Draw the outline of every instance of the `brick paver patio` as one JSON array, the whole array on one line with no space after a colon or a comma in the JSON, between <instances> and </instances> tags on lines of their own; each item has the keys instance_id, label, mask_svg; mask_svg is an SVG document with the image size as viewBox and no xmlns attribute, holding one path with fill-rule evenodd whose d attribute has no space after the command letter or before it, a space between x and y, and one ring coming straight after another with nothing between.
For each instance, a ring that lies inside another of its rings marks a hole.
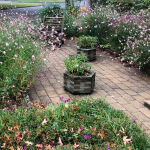
<instances>
[{"instance_id":1,"label":"brick paver patio","mask_svg":"<svg viewBox=\"0 0 150 150\"><path fill-rule=\"evenodd\" d=\"M113 108L122 110L134 120L136 120L139 125L150 135L150 110L144 106L144 100L150 100L150 78L133 68L129 68L125 67L119 62L115 59L113 60L107 53L103 56L104 52L97 51L97 59L95 62L91 62L92 68L96 73L96 84L95 89L93 93L89 95L73 95L63 90L63 74L65 70L64 67L64 61L63 63L64 58L68 56L68 54L76 54L76 49L74 41L66 41L63 47L59 50L53 51L49 51L47 54L47 60L44 67L40 73L39 73L35 82L32 86L29 93L31 100L36 101L40 101L46 105L51 103L56 104L60 102L59 97L62 96L66 99L75 97L76 98L81 98L89 96L95 98L106 97L106 100Z\"/></svg>"}]
</instances>

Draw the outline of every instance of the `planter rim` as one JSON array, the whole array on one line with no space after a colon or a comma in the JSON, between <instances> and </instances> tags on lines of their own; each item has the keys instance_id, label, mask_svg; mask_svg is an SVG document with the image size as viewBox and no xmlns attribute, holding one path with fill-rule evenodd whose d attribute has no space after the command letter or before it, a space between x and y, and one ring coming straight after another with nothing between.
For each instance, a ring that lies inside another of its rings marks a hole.
<instances>
[{"instance_id":1,"label":"planter rim","mask_svg":"<svg viewBox=\"0 0 150 150\"><path fill-rule=\"evenodd\" d=\"M83 51L81 50L85 51L94 50L97 48L82 48L79 46L77 46L77 49Z\"/></svg>"},{"instance_id":2,"label":"planter rim","mask_svg":"<svg viewBox=\"0 0 150 150\"><path fill-rule=\"evenodd\" d=\"M95 72L91 71L88 73L91 73L87 76L76 76L71 74L67 71L66 71L63 73L71 77L72 78L84 78L82 79L87 78L91 78L94 74L95 76Z\"/></svg>"}]
</instances>

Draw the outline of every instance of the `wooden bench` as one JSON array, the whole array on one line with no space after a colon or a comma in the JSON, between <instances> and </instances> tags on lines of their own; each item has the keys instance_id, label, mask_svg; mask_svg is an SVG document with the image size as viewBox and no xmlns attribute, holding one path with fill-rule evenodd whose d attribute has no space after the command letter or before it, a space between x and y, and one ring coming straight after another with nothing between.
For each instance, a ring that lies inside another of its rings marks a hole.
<instances>
[{"instance_id":1,"label":"wooden bench","mask_svg":"<svg viewBox=\"0 0 150 150\"><path fill-rule=\"evenodd\" d=\"M45 17L43 21L44 25L50 27L48 28L50 32L53 26L54 28L55 26L55 30L60 33L63 32L64 24L64 17Z\"/></svg>"}]
</instances>

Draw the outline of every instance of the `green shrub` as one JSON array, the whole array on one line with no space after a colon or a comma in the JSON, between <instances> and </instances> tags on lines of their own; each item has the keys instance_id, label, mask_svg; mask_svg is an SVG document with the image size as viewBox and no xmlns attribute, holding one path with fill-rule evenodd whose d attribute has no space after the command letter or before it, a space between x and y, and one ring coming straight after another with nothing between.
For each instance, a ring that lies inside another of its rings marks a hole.
<instances>
[{"instance_id":1,"label":"green shrub","mask_svg":"<svg viewBox=\"0 0 150 150\"><path fill-rule=\"evenodd\" d=\"M83 54L79 54L81 55L73 56L69 56L69 58L67 58L64 60L65 66L65 67L69 73L73 74L74 75L86 75L84 74L90 71L90 65L86 63L87 61L87 57Z\"/></svg>"},{"instance_id":2,"label":"green shrub","mask_svg":"<svg viewBox=\"0 0 150 150\"><path fill-rule=\"evenodd\" d=\"M39 149L46 149L57 146L58 150L69 145L73 150L73 145L79 145L81 149L99 149L103 150L110 149L129 149L146 150L150 148L150 144L149 140L145 134L137 127L136 123L131 122L128 117L124 115L122 111L118 111L113 109L103 100L96 100L88 98L81 100L73 100L71 99L63 100L63 98L57 106L49 106L45 109L39 109L40 105L37 103L30 104L25 102L22 106L16 109L10 108L0 110L0 145L3 146L3 149L17 149L17 147L21 149L28 149L32 150ZM58 146L61 146L60 149Z\"/></svg>"},{"instance_id":3,"label":"green shrub","mask_svg":"<svg viewBox=\"0 0 150 150\"><path fill-rule=\"evenodd\" d=\"M147 10L149 3L150 5L150 1L148 0L149 1L145 0L109 0L108 3L112 5L113 5L114 8L120 12L128 11L133 10L133 11L137 11L141 9L145 9L146 8Z\"/></svg>"},{"instance_id":4,"label":"green shrub","mask_svg":"<svg viewBox=\"0 0 150 150\"><path fill-rule=\"evenodd\" d=\"M58 5L48 5L44 7L39 10L39 14L42 21L43 21L45 17L54 17L58 16L60 16L58 17L63 16L63 12L62 8Z\"/></svg>"},{"instance_id":5,"label":"green shrub","mask_svg":"<svg viewBox=\"0 0 150 150\"><path fill-rule=\"evenodd\" d=\"M98 37L99 43L102 44L106 44L105 41L107 37L109 34L109 30L110 30L108 25L109 23L109 22L105 13L105 10L101 8L100 8L96 10L93 10L95 11L89 13L82 16L81 20L82 34L85 35L95 36Z\"/></svg>"},{"instance_id":6,"label":"green shrub","mask_svg":"<svg viewBox=\"0 0 150 150\"><path fill-rule=\"evenodd\" d=\"M76 17L70 13L70 12L66 10L64 13L64 32L66 36L66 37L70 37L78 35L77 29L78 29L74 24L75 19L76 21Z\"/></svg>"},{"instance_id":7,"label":"green shrub","mask_svg":"<svg viewBox=\"0 0 150 150\"><path fill-rule=\"evenodd\" d=\"M98 42L98 38L97 37L87 36L81 36L78 38L76 38L76 41L77 45L81 47L82 48L92 48L96 46Z\"/></svg>"},{"instance_id":8,"label":"green shrub","mask_svg":"<svg viewBox=\"0 0 150 150\"><path fill-rule=\"evenodd\" d=\"M112 48L112 51L118 53L122 59L123 60L125 60L131 64L138 66L140 68L145 68L150 67L150 48L150 23L149 25L150 20L150 16L148 12L141 11L141 12L134 15L127 14L118 18L114 20L112 27L113 31L111 36L109 38L109 42Z\"/></svg>"},{"instance_id":9,"label":"green shrub","mask_svg":"<svg viewBox=\"0 0 150 150\"><path fill-rule=\"evenodd\" d=\"M127 43L128 37L131 37L135 35L136 29L133 23L133 22L126 23L122 22L121 23L114 27L113 28L111 34L111 36L109 38L109 42L113 51L119 54L123 53L125 51L124 47L125 47Z\"/></svg>"},{"instance_id":10,"label":"green shrub","mask_svg":"<svg viewBox=\"0 0 150 150\"><path fill-rule=\"evenodd\" d=\"M29 21L25 20L25 17L20 24L20 20L16 21L17 19L15 21L11 21L10 20L11 24L8 24L8 22L4 22L0 24L0 29L1 27L0 34L0 85L0 100L17 100L21 99L22 96L29 88L34 79L34 77L40 62L39 54L39 43L34 40L37 33L35 31L35 26Z\"/></svg>"}]
</instances>

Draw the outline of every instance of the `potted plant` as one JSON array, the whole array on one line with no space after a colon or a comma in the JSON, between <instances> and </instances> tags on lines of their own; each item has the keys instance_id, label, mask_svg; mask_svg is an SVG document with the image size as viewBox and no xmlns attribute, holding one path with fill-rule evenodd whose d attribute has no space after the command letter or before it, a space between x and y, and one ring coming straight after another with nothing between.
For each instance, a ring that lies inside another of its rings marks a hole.
<instances>
[{"instance_id":1,"label":"potted plant","mask_svg":"<svg viewBox=\"0 0 150 150\"><path fill-rule=\"evenodd\" d=\"M73 94L85 94L92 93L93 90L95 86L95 74L92 70L91 72L91 68L89 64L87 64L87 57L83 53L76 56L70 56L64 60L65 67L67 70L64 74L64 89L68 91Z\"/></svg>"},{"instance_id":2,"label":"potted plant","mask_svg":"<svg viewBox=\"0 0 150 150\"><path fill-rule=\"evenodd\" d=\"M97 37L87 36L81 36L78 38L76 38L77 48L77 54L80 54L81 52L85 54L87 56L88 60L88 61L92 61L96 59L96 48L95 48L98 42L98 38Z\"/></svg>"}]
</instances>

